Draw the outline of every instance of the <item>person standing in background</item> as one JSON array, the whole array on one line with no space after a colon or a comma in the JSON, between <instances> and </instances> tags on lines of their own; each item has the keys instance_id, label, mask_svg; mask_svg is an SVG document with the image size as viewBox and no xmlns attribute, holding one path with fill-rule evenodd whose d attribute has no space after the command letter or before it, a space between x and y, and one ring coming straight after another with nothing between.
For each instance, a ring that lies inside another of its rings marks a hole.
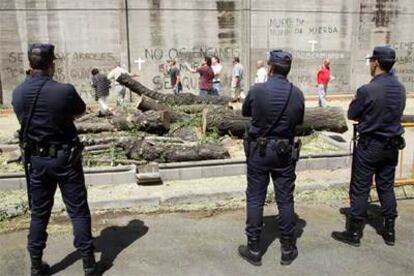
<instances>
[{"instance_id":1,"label":"person standing in background","mask_svg":"<svg viewBox=\"0 0 414 276\"><path fill-rule=\"evenodd\" d=\"M109 89L111 85L110 81L109 80L106 76L106 75L99 73L99 69L95 68L91 70L92 77L91 82L92 86L95 90L95 100L98 101L100 107L99 114L100 115L105 115L109 112L109 108L107 103L106 100L109 95Z\"/></svg>"},{"instance_id":2,"label":"person standing in background","mask_svg":"<svg viewBox=\"0 0 414 276\"><path fill-rule=\"evenodd\" d=\"M115 92L117 96L117 106L121 106L124 104L125 100L126 91L126 87L120 84L117 80L122 74L126 74L131 76L132 77L136 77L139 75L135 74L131 74L119 64L117 64L117 66L108 73L107 77L111 83L111 87Z\"/></svg>"},{"instance_id":3,"label":"person standing in background","mask_svg":"<svg viewBox=\"0 0 414 276\"><path fill-rule=\"evenodd\" d=\"M212 59L212 68L214 73L213 86L213 95L218 96L221 94L222 87L221 85L221 81L220 77L223 66L221 65L219 57L215 56L213 56Z\"/></svg>"},{"instance_id":4,"label":"person standing in background","mask_svg":"<svg viewBox=\"0 0 414 276\"><path fill-rule=\"evenodd\" d=\"M264 62L262 60L258 60L256 65L257 69L255 81L255 83L263 83L267 81L268 74L268 70L267 72Z\"/></svg>"},{"instance_id":5,"label":"person standing in background","mask_svg":"<svg viewBox=\"0 0 414 276\"><path fill-rule=\"evenodd\" d=\"M171 85L174 95L177 95L181 93L183 88L182 86L180 72L176 65L176 61L174 60L170 60L166 66L164 66L164 73L165 77L168 73L170 76L170 81Z\"/></svg>"},{"instance_id":6,"label":"person standing in background","mask_svg":"<svg viewBox=\"0 0 414 276\"><path fill-rule=\"evenodd\" d=\"M199 68L195 69L194 69L189 66L188 67L190 72L194 73L198 73L200 74L199 83L199 96L206 96L210 95L210 97L213 93L213 85L214 73L212 67L211 69L212 62L211 58L207 56L206 55L202 64Z\"/></svg>"},{"instance_id":7,"label":"person standing in background","mask_svg":"<svg viewBox=\"0 0 414 276\"><path fill-rule=\"evenodd\" d=\"M240 61L239 57L234 57L233 64L234 64L232 72L232 82L231 80L232 96L233 98L240 99L241 97L242 87L242 83L244 76L244 70L243 66L240 62Z\"/></svg>"},{"instance_id":8,"label":"person standing in background","mask_svg":"<svg viewBox=\"0 0 414 276\"><path fill-rule=\"evenodd\" d=\"M328 84L330 80L331 76L330 67L330 61L329 59L325 59L319 70L317 74L317 84L318 88L319 104L320 107L326 107L327 103L326 99Z\"/></svg>"}]
</instances>

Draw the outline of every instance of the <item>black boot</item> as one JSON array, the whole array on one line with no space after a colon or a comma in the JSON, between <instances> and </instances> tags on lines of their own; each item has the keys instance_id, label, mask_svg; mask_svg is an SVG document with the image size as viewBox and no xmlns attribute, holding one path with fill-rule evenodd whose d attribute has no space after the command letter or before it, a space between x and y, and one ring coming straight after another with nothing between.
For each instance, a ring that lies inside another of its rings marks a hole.
<instances>
[{"instance_id":1,"label":"black boot","mask_svg":"<svg viewBox=\"0 0 414 276\"><path fill-rule=\"evenodd\" d=\"M293 237L282 237L280 238L281 248L281 257L280 264L283 265L289 265L296 259L298 255L298 251L296 245L296 239Z\"/></svg>"},{"instance_id":2,"label":"black boot","mask_svg":"<svg viewBox=\"0 0 414 276\"><path fill-rule=\"evenodd\" d=\"M382 235L384 240L387 245L393 246L395 243L395 228L394 230L395 224L395 218L385 218L385 222L383 231Z\"/></svg>"},{"instance_id":3,"label":"black boot","mask_svg":"<svg viewBox=\"0 0 414 276\"><path fill-rule=\"evenodd\" d=\"M349 227L350 228L342 232L333 231L331 237L338 241L339 241L358 247L360 246L360 240L362 237L363 221L358 219L350 218Z\"/></svg>"},{"instance_id":4,"label":"black boot","mask_svg":"<svg viewBox=\"0 0 414 276\"><path fill-rule=\"evenodd\" d=\"M99 275L97 263L96 263L94 254L89 254L91 255L84 256L82 257L83 261L83 267L85 274L83 275L88 276L95 276Z\"/></svg>"},{"instance_id":5,"label":"black boot","mask_svg":"<svg viewBox=\"0 0 414 276\"><path fill-rule=\"evenodd\" d=\"M243 245L239 245L238 252L240 256L241 257L253 265L257 266L261 266L261 262L262 256L260 248L260 244L259 240L248 240L247 246Z\"/></svg>"},{"instance_id":6,"label":"black boot","mask_svg":"<svg viewBox=\"0 0 414 276\"><path fill-rule=\"evenodd\" d=\"M50 275L50 267L47 263L43 262L42 261L42 256L35 256L31 255L31 276L37 276Z\"/></svg>"}]
</instances>

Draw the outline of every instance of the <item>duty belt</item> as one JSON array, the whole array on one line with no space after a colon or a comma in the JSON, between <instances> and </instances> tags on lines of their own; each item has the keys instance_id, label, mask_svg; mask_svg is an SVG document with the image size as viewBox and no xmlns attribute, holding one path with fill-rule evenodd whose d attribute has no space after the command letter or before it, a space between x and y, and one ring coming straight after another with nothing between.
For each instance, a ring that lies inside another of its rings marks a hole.
<instances>
[{"instance_id":1,"label":"duty belt","mask_svg":"<svg viewBox=\"0 0 414 276\"><path fill-rule=\"evenodd\" d=\"M36 145L30 145L29 148L30 155L34 156L47 157L56 157L58 151L64 148L69 148L69 145L65 144L66 145L58 144L38 145L34 144Z\"/></svg>"},{"instance_id":2,"label":"duty belt","mask_svg":"<svg viewBox=\"0 0 414 276\"><path fill-rule=\"evenodd\" d=\"M47 157L55 158L57 156L57 152L60 150L67 150L68 152L79 143L81 143L77 140L72 143L64 142L66 143L56 144L42 144L30 143L29 145L29 149L30 155L34 156Z\"/></svg>"},{"instance_id":3,"label":"duty belt","mask_svg":"<svg viewBox=\"0 0 414 276\"><path fill-rule=\"evenodd\" d=\"M378 141L382 143L386 146L392 146L397 148L401 150L401 149L405 148L406 144L405 143L405 139L400 135L392 136L394 137L389 137L381 135L376 134L372 134L368 133L370 134L360 134L359 139L359 140L363 141L366 139L373 139Z\"/></svg>"},{"instance_id":4,"label":"duty belt","mask_svg":"<svg viewBox=\"0 0 414 276\"><path fill-rule=\"evenodd\" d=\"M266 137L262 138L261 137L253 138L250 137L248 138L250 142L257 142L259 140L264 139L268 141L273 141L277 142L275 141L285 140L289 141L290 144L293 144L294 140L294 138L279 137L271 136L270 137Z\"/></svg>"}]
</instances>

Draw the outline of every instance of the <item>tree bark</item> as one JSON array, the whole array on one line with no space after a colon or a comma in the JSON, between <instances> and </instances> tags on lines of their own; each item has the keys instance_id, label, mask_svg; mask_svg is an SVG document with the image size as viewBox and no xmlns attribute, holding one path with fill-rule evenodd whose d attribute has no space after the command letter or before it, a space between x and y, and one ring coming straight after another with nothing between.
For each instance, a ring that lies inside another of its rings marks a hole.
<instances>
[{"instance_id":1,"label":"tree bark","mask_svg":"<svg viewBox=\"0 0 414 276\"><path fill-rule=\"evenodd\" d=\"M140 160L164 162L173 162L192 161L216 159L222 159L229 158L229 153L223 146L215 144L204 144L188 145L164 143L156 143L148 141L144 138L136 138L123 145L126 154L129 159Z\"/></svg>"},{"instance_id":2,"label":"tree bark","mask_svg":"<svg viewBox=\"0 0 414 276\"><path fill-rule=\"evenodd\" d=\"M141 96L138 101L137 106L138 109L144 111L152 110L159 111L168 111L170 114L171 122L176 122L182 120L188 119L189 117L188 115L180 112L177 112L173 110L169 106L161 104L156 100L144 95L141 95Z\"/></svg>"},{"instance_id":3,"label":"tree bark","mask_svg":"<svg viewBox=\"0 0 414 276\"><path fill-rule=\"evenodd\" d=\"M119 131L126 131L134 129L159 135L163 135L169 131L171 119L168 111L157 111L151 110L144 112L138 110L134 114L122 113L103 118L89 114L84 117L79 118L75 123L79 133L83 134L88 133L95 133Z\"/></svg>"},{"instance_id":4,"label":"tree bark","mask_svg":"<svg viewBox=\"0 0 414 276\"><path fill-rule=\"evenodd\" d=\"M197 96L193 94L189 93L183 93L179 95L167 94L162 93L149 89L143 85L126 74L123 74L116 80L121 84L129 88L133 92L139 95L144 95L149 97L155 100L159 101L159 103L172 106L179 105L204 104L225 105L232 101L232 98L228 97L220 96Z\"/></svg>"},{"instance_id":5,"label":"tree bark","mask_svg":"<svg viewBox=\"0 0 414 276\"><path fill-rule=\"evenodd\" d=\"M168 111L157 111L151 110L144 112L138 110L135 114L113 116L111 122L117 130L128 130L135 129L149 133L153 133L158 135L162 135L168 132L170 125L171 120L170 115Z\"/></svg>"},{"instance_id":6,"label":"tree bark","mask_svg":"<svg viewBox=\"0 0 414 276\"><path fill-rule=\"evenodd\" d=\"M99 122L95 122L83 121L85 122L75 123L78 133L97 133L104 132L113 131L116 129L115 128L110 122L106 121Z\"/></svg>"},{"instance_id":7,"label":"tree bark","mask_svg":"<svg viewBox=\"0 0 414 276\"><path fill-rule=\"evenodd\" d=\"M325 130L334 132L343 133L348 130L347 123L342 109L332 107L330 108L307 108L305 111L305 116L303 125L297 127L295 135L300 136L310 135L312 132L317 131ZM214 108L203 114L203 120L206 120L207 124L207 131L217 130L220 135L229 135L241 138L245 132L250 126L250 117L243 117L239 111L220 108Z\"/></svg>"},{"instance_id":8,"label":"tree bark","mask_svg":"<svg viewBox=\"0 0 414 276\"><path fill-rule=\"evenodd\" d=\"M198 104L194 104L192 105L187 105L179 106L175 107L176 110L189 114L193 114L202 113L205 108L219 108L224 106L216 105L212 105Z\"/></svg>"}]
</instances>

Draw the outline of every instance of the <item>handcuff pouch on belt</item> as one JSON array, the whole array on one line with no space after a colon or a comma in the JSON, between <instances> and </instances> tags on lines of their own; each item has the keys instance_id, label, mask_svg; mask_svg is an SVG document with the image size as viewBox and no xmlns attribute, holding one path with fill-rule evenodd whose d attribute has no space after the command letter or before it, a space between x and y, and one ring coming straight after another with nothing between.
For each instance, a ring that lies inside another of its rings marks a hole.
<instances>
[{"instance_id":1,"label":"handcuff pouch on belt","mask_svg":"<svg viewBox=\"0 0 414 276\"><path fill-rule=\"evenodd\" d=\"M302 145L302 143L300 139L298 139L293 145L291 156L293 161L298 161L300 156L300 152Z\"/></svg>"},{"instance_id":2,"label":"handcuff pouch on belt","mask_svg":"<svg viewBox=\"0 0 414 276\"><path fill-rule=\"evenodd\" d=\"M400 136L395 136L389 140L389 144L394 147L400 150L404 149L406 147L406 143L404 137Z\"/></svg>"},{"instance_id":3,"label":"handcuff pouch on belt","mask_svg":"<svg viewBox=\"0 0 414 276\"><path fill-rule=\"evenodd\" d=\"M80 142L78 138L76 138L73 142L72 146L70 148L69 156L68 160L71 165L74 166L80 161L82 157L82 153L84 149L84 147L83 143Z\"/></svg>"},{"instance_id":4,"label":"handcuff pouch on belt","mask_svg":"<svg viewBox=\"0 0 414 276\"><path fill-rule=\"evenodd\" d=\"M266 155L266 151L268 140L266 137L260 137L256 139L256 148L258 148L260 157L264 157Z\"/></svg>"}]
</instances>

